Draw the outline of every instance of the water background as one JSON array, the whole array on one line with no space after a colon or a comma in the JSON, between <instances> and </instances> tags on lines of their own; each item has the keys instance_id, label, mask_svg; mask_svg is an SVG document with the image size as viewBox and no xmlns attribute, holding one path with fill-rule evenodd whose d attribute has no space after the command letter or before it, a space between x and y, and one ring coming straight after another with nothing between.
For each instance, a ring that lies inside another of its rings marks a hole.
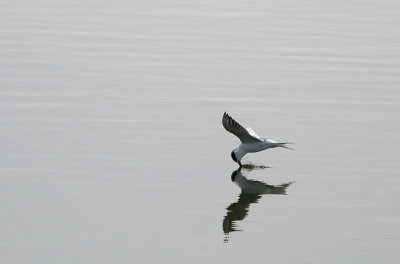
<instances>
[{"instance_id":1,"label":"water background","mask_svg":"<svg viewBox=\"0 0 400 264\"><path fill-rule=\"evenodd\" d=\"M0 2L0 263L223 263L263 262L276 263L397 263L400 259L400 180L399 176L400 88L400 2L391 0L343 1L208 1L89 1L24 1ZM245 156L244 161L269 166L265 169L243 170L233 183L231 175L238 167L230 158L231 151L240 141L222 128L221 119L225 110L244 126L250 126L261 136L292 143L295 150L275 149ZM250 194L246 186L277 186L292 182L282 194Z\"/></svg>"}]
</instances>

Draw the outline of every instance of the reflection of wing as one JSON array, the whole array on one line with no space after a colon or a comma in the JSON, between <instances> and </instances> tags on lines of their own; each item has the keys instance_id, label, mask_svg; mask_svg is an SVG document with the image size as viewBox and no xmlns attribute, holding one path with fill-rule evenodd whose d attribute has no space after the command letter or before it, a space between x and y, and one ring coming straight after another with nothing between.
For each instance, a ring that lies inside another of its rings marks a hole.
<instances>
[{"instance_id":1,"label":"reflection of wing","mask_svg":"<svg viewBox=\"0 0 400 264\"><path fill-rule=\"evenodd\" d=\"M223 221L223 229L225 234L227 234L231 232L238 231L234 222L242 220L247 216L249 209L250 204L255 203L260 199L261 195L252 193L241 193L237 202L233 203L227 207L227 213Z\"/></svg>"},{"instance_id":2,"label":"reflection of wing","mask_svg":"<svg viewBox=\"0 0 400 264\"><path fill-rule=\"evenodd\" d=\"M229 235L231 232L238 231L236 225L238 221L245 219L248 214L250 205L257 202L261 198L263 194L286 194L286 188L292 183L288 183L279 185L269 185L262 182L261 181L249 180L241 173L241 169L232 172L231 180L240 187L241 191L238 201L229 205L226 209L227 209L227 213L223 220L223 229L225 236L224 242L226 243L229 242Z\"/></svg>"},{"instance_id":3,"label":"reflection of wing","mask_svg":"<svg viewBox=\"0 0 400 264\"><path fill-rule=\"evenodd\" d=\"M230 116L225 112L222 119L222 123L224 127L228 132L232 133L238 137L241 141L242 142L258 142L262 141L260 138L251 128L245 129Z\"/></svg>"}]
</instances>

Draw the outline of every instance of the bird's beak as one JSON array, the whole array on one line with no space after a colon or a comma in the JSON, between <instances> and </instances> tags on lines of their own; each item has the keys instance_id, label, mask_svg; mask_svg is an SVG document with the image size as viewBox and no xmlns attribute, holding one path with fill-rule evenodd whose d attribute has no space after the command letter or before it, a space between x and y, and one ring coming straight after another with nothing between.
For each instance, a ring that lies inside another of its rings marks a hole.
<instances>
[{"instance_id":1,"label":"bird's beak","mask_svg":"<svg viewBox=\"0 0 400 264\"><path fill-rule=\"evenodd\" d=\"M240 167L239 168L243 167L242 166L241 162L239 160L238 163Z\"/></svg>"}]
</instances>

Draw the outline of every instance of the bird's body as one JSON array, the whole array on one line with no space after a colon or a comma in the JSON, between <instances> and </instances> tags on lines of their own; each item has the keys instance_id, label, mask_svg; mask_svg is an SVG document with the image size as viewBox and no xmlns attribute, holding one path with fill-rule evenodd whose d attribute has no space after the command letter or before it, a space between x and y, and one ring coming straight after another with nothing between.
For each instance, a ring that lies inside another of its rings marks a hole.
<instances>
[{"instance_id":1,"label":"bird's body","mask_svg":"<svg viewBox=\"0 0 400 264\"><path fill-rule=\"evenodd\" d=\"M224 127L228 132L232 133L238 137L242 141L238 148L234 149L231 153L231 158L241 166L241 160L247 153L258 152L270 148L281 147L290 149L285 145L289 143L280 143L273 140L259 137L254 131L250 128L245 129L230 116L225 112L222 119L222 123Z\"/></svg>"}]
</instances>

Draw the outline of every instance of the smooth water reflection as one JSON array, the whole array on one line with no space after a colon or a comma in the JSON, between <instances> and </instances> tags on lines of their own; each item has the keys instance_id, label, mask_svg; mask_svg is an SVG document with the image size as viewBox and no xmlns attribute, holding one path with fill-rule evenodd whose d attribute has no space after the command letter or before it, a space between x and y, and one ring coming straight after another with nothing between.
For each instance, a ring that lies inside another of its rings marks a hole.
<instances>
[{"instance_id":1,"label":"smooth water reflection","mask_svg":"<svg viewBox=\"0 0 400 264\"><path fill-rule=\"evenodd\" d=\"M237 222L245 219L249 212L249 208L251 204L258 202L262 195L267 194L277 194L286 195L286 188L294 182L285 183L278 185L270 185L260 181L252 180L247 179L243 174L240 168L232 172L231 179L241 190L241 193L239 194L237 202L232 203L226 208L227 212L223 220L223 231L225 235L224 241L225 243L229 242L229 233L237 231L242 231L237 229ZM252 168L247 171L252 171Z\"/></svg>"}]
</instances>

